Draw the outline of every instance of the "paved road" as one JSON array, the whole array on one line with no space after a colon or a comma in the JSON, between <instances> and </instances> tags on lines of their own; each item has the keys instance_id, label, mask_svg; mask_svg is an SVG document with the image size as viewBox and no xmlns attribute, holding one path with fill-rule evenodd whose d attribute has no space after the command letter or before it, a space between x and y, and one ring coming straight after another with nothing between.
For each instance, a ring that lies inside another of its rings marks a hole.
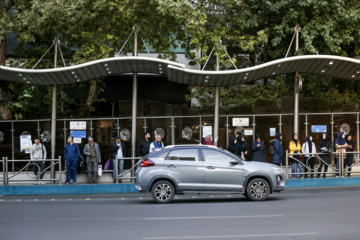
<instances>
[{"instance_id":1,"label":"paved road","mask_svg":"<svg viewBox=\"0 0 360 240\"><path fill-rule=\"evenodd\" d=\"M346 188L287 190L280 194L273 195L265 202L253 202L249 201L241 195L186 195L177 197L173 203L165 205L154 204L149 195L138 194L126 195L46 196L0 197L0 240L33 239L39 240L44 239L88 240L97 239L139 239L143 240L164 239L300 239L352 239L360 239L360 188L356 187Z\"/></svg>"}]
</instances>

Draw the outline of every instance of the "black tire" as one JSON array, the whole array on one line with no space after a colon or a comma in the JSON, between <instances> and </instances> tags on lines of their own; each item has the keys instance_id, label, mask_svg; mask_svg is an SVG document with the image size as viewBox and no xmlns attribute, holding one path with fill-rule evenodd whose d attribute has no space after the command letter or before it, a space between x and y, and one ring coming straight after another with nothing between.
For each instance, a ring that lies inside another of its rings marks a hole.
<instances>
[{"instance_id":1,"label":"black tire","mask_svg":"<svg viewBox=\"0 0 360 240\"><path fill-rule=\"evenodd\" d=\"M265 180L261 178L254 178L256 179L252 179L248 184L246 188L246 194L248 198L254 201L261 201L265 200L268 196L270 192L270 188L268 182Z\"/></svg>"},{"instance_id":2,"label":"black tire","mask_svg":"<svg viewBox=\"0 0 360 240\"><path fill-rule=\"evenodd\" d=\"M175 195L175 190L174 186L170 182L163 180L162 181L156 182L153 186L151 191L151 195L154 201L158 203L168 203L172 201Z\"/></svg>"}]
</instances>

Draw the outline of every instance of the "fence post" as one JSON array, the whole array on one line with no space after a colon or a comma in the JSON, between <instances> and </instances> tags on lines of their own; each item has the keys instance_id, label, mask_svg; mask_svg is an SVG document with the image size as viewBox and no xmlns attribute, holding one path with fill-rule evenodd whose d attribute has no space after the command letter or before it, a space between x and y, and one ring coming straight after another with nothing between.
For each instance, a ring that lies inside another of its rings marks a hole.
<instances>
[{"instance_id":1,"label":"fence post","mask_svg":"<svg viewBox=\"0 0 360 240\"><path fill-rule=\"evenodd\" d=\"M8 184L8 162L7 164L8 157L5 157L4 161L5 163L5 176L4 177L6 187Z\"/></svg>"},{"instance_id":2,"label":"fence post","mask_svg":"<svg viewBox=\"0 0 360 240\"><path fill-rule=\"evenodd\" d=\"M344 177L344 160L343 153L343 149L341 149L343 148L339 149L339 159L338 157L339 163L339 177Z\"/></svg>"},{"instance_id":3,"label":"fence post","mask_svg":"<svg viewBox=\"0 0 360 240\"><path fill-rule=\"evenodd\" d=\"M286 170L285 168L286 179L288 179L288 150L286 150Z\"/></svg>"},{"instance_id":4,"label":"fence post","mask_svg":"<svg viewBox=\"0 0 360 240\"><path fill-rule=\"evenodd\" d=\"M61 156L59 156L59 185L62 185L62 169L61 160Z\"/></svg>"},{"instance_id":5,"label":"fence post","mask_svg":"<svg viewBox=\"0 0 360 240\"><path fill-rule=\"evenodd\" d=\"M3 183L5 187L5 157L2 157L2 158L3 163L2 161L3 168Z\"/></svg>"},{"instance_id":6,"label":"fence post","mask_svg":"<svg viewBox=\"0 0 360 240\"><path fill-rule=\"evenodd\" d=\"M115 157L115 165L116 171L115 169L116 177L115 175L116 183L117 185L118 183L118 163L117 154Z\"/></svg>"}]
</instances>

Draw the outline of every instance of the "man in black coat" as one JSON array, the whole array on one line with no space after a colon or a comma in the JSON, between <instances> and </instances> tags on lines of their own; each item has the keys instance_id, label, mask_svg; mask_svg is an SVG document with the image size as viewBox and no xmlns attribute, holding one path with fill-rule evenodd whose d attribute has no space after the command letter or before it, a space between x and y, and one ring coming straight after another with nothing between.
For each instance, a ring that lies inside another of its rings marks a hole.
<instances>
[{"instance_id":1,"label":"man in black coat","mask_svg":"<svg viewBox=\"0 0 360 240\"><path fill-rule=\"evenodd\" d=\"M143 135L145 135L145 139L141 140L138 145L137 155L141 157L142 157L148 154L149 152L150 145L151 143L150 138L151 140L151 136L150 132L147 132Z\"/></svg>"},{"instance_id":2,"label":"man in black coat","mask_svg":"<svg viewBox=\"0 0 360 240\"><path fill-rule=\"evenodd\" d=\"M113 178L115 183L117 178L116 173L116 163L115 161L117 160L119 171L119 175L121 176L123 172L124 163L124 159L122 158L126 157L126 148L125 143L121 141L121 136L118 136L117 135L115 143L114 141L111 148L112 149L113 163Z\"/></svg>"}]
</instances>

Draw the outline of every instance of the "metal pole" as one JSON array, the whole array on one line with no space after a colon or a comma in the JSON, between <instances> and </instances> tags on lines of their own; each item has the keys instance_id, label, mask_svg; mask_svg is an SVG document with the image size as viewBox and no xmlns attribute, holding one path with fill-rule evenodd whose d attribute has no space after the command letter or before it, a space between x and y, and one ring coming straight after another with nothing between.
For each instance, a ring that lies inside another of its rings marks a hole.
<instances>
[{"instance_id":1,"label":"metal pole","mask_svg":"<svg viewBox=\"0 0 360 240\"><path fill-rule=\"evenodd\" d=\"M214 117L214 145L217 146L218 146L218 139L219 121L219 86L216 86L215 89L215 100ZM216 71L219 71L219 57L217 54L216 61Z\"/></svg>"},{"instance_id":2,"label":"metal pole","mask_svg":"<svg viewBox=\"0 0 360 240\"><path fill-rule=\"evenodd\" d=\"M299 127L298 121L299 119L299 90L300 92L299 85L299 74L297 71L295 77L294 96L294 133L298 133ZM301 29L299 25L296 25L294 29L296 33L296 51L298 51L299 47L299 33Z\"/></svg>"},{"instance_id":3,"label":"metal pole","mask_svg":"<svg viewBox=\"0 0 360 240\"><path fill-rule=\"evenodd\" d=\"M57 103L57 87L55 83L53 86L52 105L52 109L51 128L51 159L53 160L55 159L56 141L56 125L57 111L56 107ZM54 46L55 50L54 59L54 68L57 68L57 56L58 42L58 38L55 38L55 42ZM54 161L51 161L52 166L51 169L51 179L54 179L55 177L55 172Z\"/></svg>"},{"instance_id":4,"label":"metal pole","mask_svg":"<svg viewBox=\"0 0 360 240\"><path fill-rule=\"evenodd\" d=\"M115 165L116 179L116 184L118 184L119 173L118 170L118 163L117 154L115 160Z\"/></svg>"},{"instance_id":5,"label":"metal pole","mask_svg":"<svg viewBox=\"0 0 360 240\"><path fill-rule=\"evenodd\" d=\"M14 124L12 120L11 124L12 128L11 126L12 130L11 128L12 136L12 160L15 160L15 154L14 139L14 131L15 133ZM14 172L15 171L14 166L14 162L12 162L12 172ZM6 168L8 169L8 167L6 164Z\"/></svg>"},{"instance_id":6,"label":"metal pole","mask_svg":"<svg viewBox=\"0 0 360 240\"><path fill-rule=\"evenodd\" d=\"M308 116L309 115L305 114L305 132L306 138L308 135Z\"/></svg>"},{"instance_id":7,"label":"metal pole","mask_svg":"<svg viewBox=\"0 0 360 240\"><path fill-rule=\"evenodd\" d=\"M282 116L280 113L279 118L279 132L282 133L282 124L283 126L282 121Z\"/></svg>"},{"instance_id":8,"label":"metal pole","mask_svg":"<svg viewBox=\"0 0 360 240\"><path fill-rule=\"evenodd\" d=\"M286 150L286 170L285 168L286 179L288 179L288 150Z\"/></svg>"},{"instance_id":9,"label":"metal pole","mask_svg":"<svg viewBox=\"0 0 360 240\"><path fill-rule=\"evenodd\" d=\"M4 175L5 180L5 184L7 187L8 183L8 157L5 157L5 177Z\"/></svg>"},{"instance_id":10,"label":"metal pole","mask_svg":"<svg viewBox=\"0 0 360 240\"><path fill-rule=\"evenodd\" d=\"M255 129L256 125L255 120L255 114L253 114L253 122L252 127L253 125L253 141L255 141Z\"/></svg>"},{"instance_id":11,"label":"metal pole","mask_svg":"<svg viewBox=\"0 0 360 240\"><path fill-rule=\"evenodd\" d=\"M171 119L171 144L174 145L175 145L175 125L174 116L172 116Z\"/></svg>"},{"instance_id":12,"label":"metal pole","mask_svg":"<svg viewBox=\"0 0 360 240\"><path fill-rule=\"evenodd\" d=\"M133 72L133 85L132 104L132 152L132 163L131 168L134 166L135 162L134 158L136 157L136 153L135 151L136 147L136 143L137 117L137 87L138 83L137 72ZM138 36L136 28L138 27L135 24L134 29L134 56L138 56L137 50L138 44L137 40ZM134 177L135 172L133 168L131 172L131 177Z\"/></svg>"},{"instance_id":13,"label":"metal pole","mask_svg":"<svg viewBox=\"0 0 360 240\"><path fill-rule=\"evenodd\" d=\"M202 143L202 119L200 114L199 119L199 129L200 127L199 132L199 141L201 145Z\"/></svg>"},{"instance_id":14,"label":"metal pole","mask_svg":"<svg viewBox=\"0 0 360 240\"><path fill-rule=\"evenodd\" d=\"M6 185L5 176L5 157L2 157L3 164L2 162L3 168L3 181L4 187Z\"/></svg>"},{"instance_id":15,"label":"metal pole","mask_svg":"<svg viewBox=\"0 0 360 240\"><path fill-rule=\"evenodd\" d=\"M228 119L228 115L226 115L226 126L225 124L226 128L226 148L228 146L229 142L229 126ZM235 133L234 136L236 133L235 131Z\"/></svg>"},{"instance_id":16,"label":"metal pole","mask_svg":"<svg viewBox=\"0 0 360 240\"><path fill-rule=\"evenodd\" d=\"M59 156L59 185L62 185L62 169L61 160L61 156Z\"/></svg>"},{"instance_id":17,"label":"metal pole","mask_svg":"<svg viewBox=\"0 0 360 240\"><path fill-rule=\"evenodd\" d=\"M357 123L356 121L357 125L357 150L359 153L359 122L360 124L359 119L359 111L357 114Z\"/></svg>"},{"instance_id":18,"label":"metal pole","mask_svg":"<svg viewBox=\"0 0 360 240\"><path fill-rule=\"evenodd\" d=\"M40 132L41 130L40 127L40 123L38 119L37 121L37 130L39 138L41 134Z\"/></svg>"},{"instance_id":19,"label":"metal pole","mask_svg":"<svg viewBox=\"0 0 360 240\"><path fill-rule=\"evenodd\" d=\"M330 121L331 127L331 143L333 151L334 152L335 152L334 137L334 117L332 112L331 117L331 123ZM334 158L334 156L332 153L331 155L331 159L333 162Z\"/></svg>"}]
</instances>

